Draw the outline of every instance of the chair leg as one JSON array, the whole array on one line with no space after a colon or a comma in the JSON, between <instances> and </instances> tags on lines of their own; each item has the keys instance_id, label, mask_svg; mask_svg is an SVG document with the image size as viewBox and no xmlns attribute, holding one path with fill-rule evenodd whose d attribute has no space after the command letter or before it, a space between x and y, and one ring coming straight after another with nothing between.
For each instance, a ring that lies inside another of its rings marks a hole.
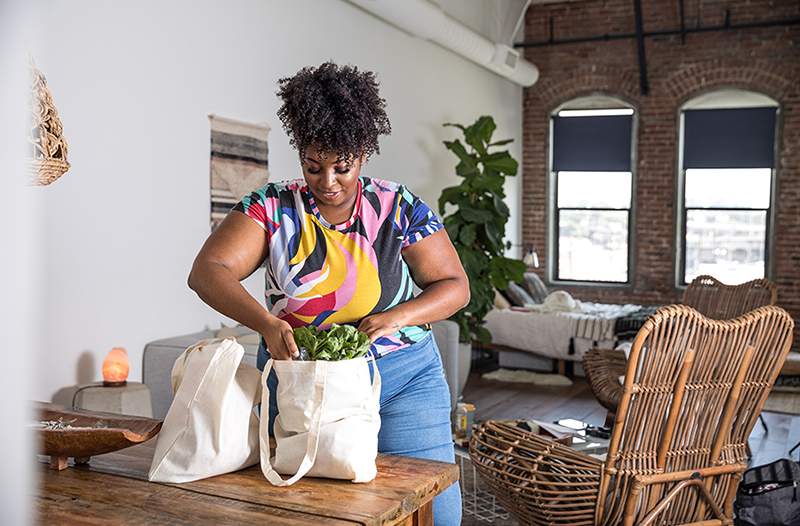
<instances>
[{"instance_id":1,"label":"chair leg","mask_svg":"<svg viewBox=\"0 0 800 526\"><path fill-rule=\"evenodd\" d=\"M800 448L800 442L797 442L789 451L789 455L791 456L796 449Z\"/></svg>"},{"instance_id":2,"label":"chair leg","mask_svg":"<svg viewBox=\"0 0 800 526\"><path fill-rule=\"evenodd\" d=\"M762 414L760 414L759 417L760 422L762 426L764 429L764 433L765 435L768 434L769 430L765 420Z\"/></svg>"}]
</instances>

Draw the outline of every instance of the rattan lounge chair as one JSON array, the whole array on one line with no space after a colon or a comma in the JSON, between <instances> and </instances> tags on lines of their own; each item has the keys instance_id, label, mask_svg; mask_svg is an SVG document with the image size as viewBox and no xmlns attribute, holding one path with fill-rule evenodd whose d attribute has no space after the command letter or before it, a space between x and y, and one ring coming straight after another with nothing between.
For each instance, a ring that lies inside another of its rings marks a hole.
<instances>
[{"instance_id":1,"label":"rattan lounge chair","mask_svg":"<svg viewBox=\"0 0 800 526\"><path fill-rule=\"evenodd\" d=\"M718 320L731 319L762 306L775 304L777 299L777 286L767 279L759 279L736 285L727 285L710 276L704 275L694 279L686 289L681 303L692 307L705 316ZM613 421L613 415L616 411L622 394L622 386L619 379L625 373L626 361L624 353L618 350L593 348L586 352L583 359L583 366L587 380L596 398L610 412L609 419Z\"/></svg>"},{"instance_id":2,"label":"rattan lounge chair","mask_svg":"<svg viewBox=\"0 0 800 526\"><path fill-rule=\"evenodd\" d=\"M489 421L476 426L470 444L470 455L481 476L504 507L524 525L615 525L686 524L705 525L732 524L732 507L738 481L746 467L747 440L791 345L794 323L788 313L776 306L762 307L731 321L710 320L688 306L676 305L661 308L639 331L631 351L623 392L606 459L602 461L522 429L512 421Z\"/></svg>"}]
</instances>

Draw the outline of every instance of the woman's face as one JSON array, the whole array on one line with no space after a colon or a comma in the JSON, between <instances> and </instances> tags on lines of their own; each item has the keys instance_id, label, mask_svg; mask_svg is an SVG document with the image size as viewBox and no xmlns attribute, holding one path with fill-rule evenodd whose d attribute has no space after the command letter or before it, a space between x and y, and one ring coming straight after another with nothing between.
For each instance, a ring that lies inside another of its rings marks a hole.
<instances>
[{"instance_id":1,"label":"woman's face","mask_svg":"<svg viewBox=\"0 0 800 526\"><path fill-rule=\"evenodd\" d=\"M329 207L345 207L353 203L357 197L358 183L363 157L356 157L349 159L337 159L335 154L320 151L315 145L310 145L305 152L305 158L302 162L303 175L317 203Z\"/></svg>"}]
</instances>

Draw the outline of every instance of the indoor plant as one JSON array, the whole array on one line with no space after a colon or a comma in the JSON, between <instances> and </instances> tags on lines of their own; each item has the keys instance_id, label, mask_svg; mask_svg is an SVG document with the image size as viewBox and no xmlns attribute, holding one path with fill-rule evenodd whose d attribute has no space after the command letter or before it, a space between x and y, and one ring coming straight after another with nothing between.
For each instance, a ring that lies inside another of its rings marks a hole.
<instances>
[{"instance_id":1,"label":"indoor plant","mask_svg":"<svg viewBox=\"0 0 800 526\"><path fill-rule=\"evenodd\" d=\"M483 325L484 318L494 305L494 289L504 290L510 281L521 282L525 267L522 261L505 257L503 252L511 246L510 242L504 243L505 228L509 215L509 210L505 202L504 183L506 177L517 175L518 163L506 150L498 148L513 141L509 139L492 142L492 136L496 128L493 118L489 116L482 116L469 126L451 123L443 124L461 129L464 137L464 144L458 139L444 142L445 146L458 157L459 161L455 169L456 173L463 178L459 185L446 188L442 191L438 204L447 231L457 251L469 279L471 298L469 304L450 318L459 325L461 343L468 343L474 340L484 343L491 342L491 334ZM446 203L454 204L455 210L448 215L444 216Z\"/></svg>"}]
</instances>

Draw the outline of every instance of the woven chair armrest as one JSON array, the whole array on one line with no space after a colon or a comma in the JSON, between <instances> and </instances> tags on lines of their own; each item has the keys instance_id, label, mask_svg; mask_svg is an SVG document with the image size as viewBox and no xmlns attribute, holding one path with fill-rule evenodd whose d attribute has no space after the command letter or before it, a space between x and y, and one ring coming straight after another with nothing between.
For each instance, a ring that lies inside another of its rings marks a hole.
<instances>
[{"instance_id":1,"label":"woven chair armrest","mask_svg":"<svg viewBox=\"0 0 800 526\"><path fill-rule=\"evenodd\" d=\"M622 386L618 378L625 375L627 367L627 359L623 351L611 349L602 349L592 348L584 354L583 366L588 383L598 401L611 412L615 412L622 395Z\"/></svg>"}]
</instances>

